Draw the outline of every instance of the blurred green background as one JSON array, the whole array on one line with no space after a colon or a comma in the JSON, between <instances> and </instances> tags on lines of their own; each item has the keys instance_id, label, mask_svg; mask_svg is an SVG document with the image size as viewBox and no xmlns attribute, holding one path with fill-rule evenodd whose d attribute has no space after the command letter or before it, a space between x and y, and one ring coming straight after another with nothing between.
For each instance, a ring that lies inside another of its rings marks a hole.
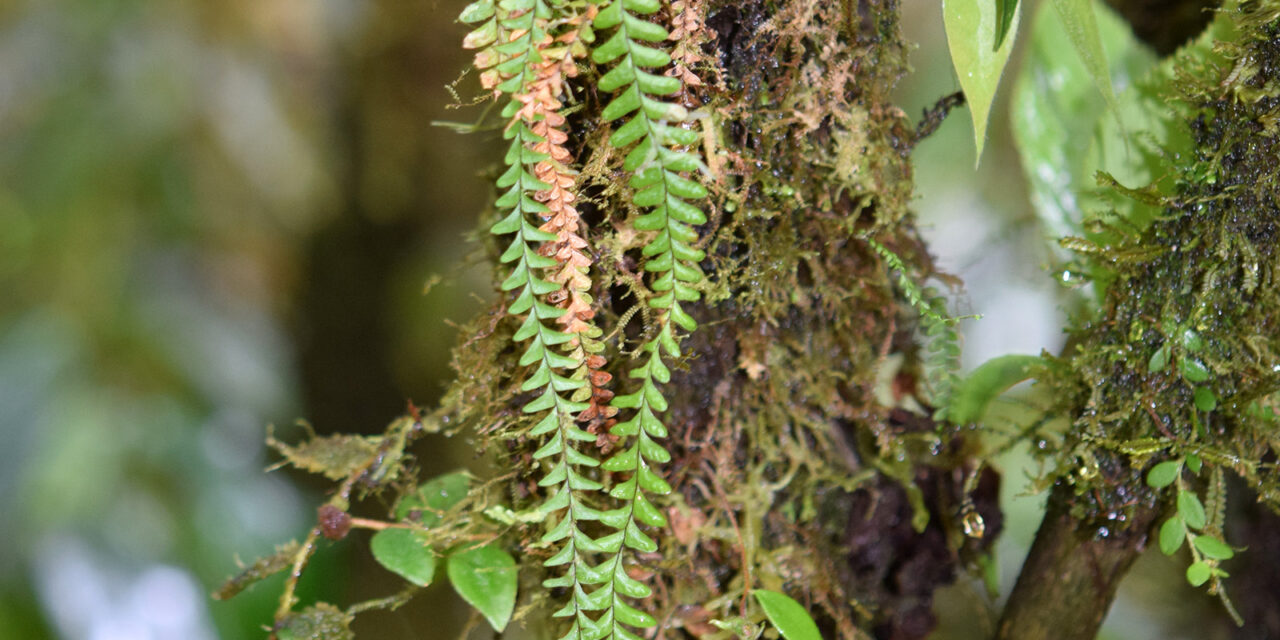
<instances>
[{"instance_id":1,"label":"blurred green background","mask_svg":"<svg viewBox=\"0 0 1280 640\"><path fill-rule=\"evenodd\" d=\"M494 140L431 126L432 120L475 120L478 109L451 111L449 85L466 66L455 0L12 0L0 3L0 515L0 640L236 640L262 637L278 592L278 578L224 604L207 596L235 567L306 531L322 484L284 472L262 473L273 460L262 443L268 423L285 439L301 433L291 424L304 417L319 431L377 432L410 401L430 405L446 383L453 325L484 307L489 273L466 238L491 189L480 173L496 159ZM961 311L987 316L966 326L966 365L997 354L1059 348L1062 298L1043 268L1048 245L1030 210L1008 136L1006 84L994 115L984 165L974 172L968 115L960 110L918 151L919 211L943 264L969 281ZM936 0L907 1L908 36L921 44L901 93L910 114L958 88L948 62ZM345 602L392 593L397 584L355 546L339 544L324 552L303 584L304 596ZM448 638L467 615L439 589L414 607L371 617L356 628L361 638ZM1006 473L1010 531L1000 551L1006 593L1039 518L1035 498L1018 500L1025 456L1013 455ZM1128 591L1109 628L1113 638L1180 638L1160 611L1140 585ZM981 637L985 603L967 583L943 598L945 637ZM427 472L468 463L469 455L439 441L427 443ZM429 631L410 624L423 607L438 611ZM1165 563L1160 584L1178 584L1176 565Z\"/></svg>"}]
</instances>

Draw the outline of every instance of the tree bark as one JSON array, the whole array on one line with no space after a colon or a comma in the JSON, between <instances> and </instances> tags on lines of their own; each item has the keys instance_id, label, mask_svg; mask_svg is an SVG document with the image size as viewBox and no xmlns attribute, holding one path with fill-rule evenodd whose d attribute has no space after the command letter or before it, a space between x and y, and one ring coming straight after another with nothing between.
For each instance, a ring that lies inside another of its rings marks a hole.
<instances>
[{"instance_id":1,"label":"tree bark","mask_svg":"<svg viewBox=\"0 0 1280 640\"><path fill-rule=\"evenodd\" d=\"M1121 579L1146 546L1149 530L1157 512L1153 509L1139 509L1127 528L1117 531L1101 526L1090 527L1071 514L1071 506L1076 500L1071 485L1061 483L1052 490L1045 516L1001 619L996 636L996 640L1091 640L1095 638L1115 595Z\"/></svg>"}]
</instances>

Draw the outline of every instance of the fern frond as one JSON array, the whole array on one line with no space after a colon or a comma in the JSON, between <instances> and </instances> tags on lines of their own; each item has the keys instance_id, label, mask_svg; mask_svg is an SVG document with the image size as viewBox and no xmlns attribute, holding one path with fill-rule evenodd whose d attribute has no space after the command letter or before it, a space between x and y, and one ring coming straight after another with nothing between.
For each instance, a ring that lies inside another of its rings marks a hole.
<instances>
[{"instance_id":1,"label":"fern frond","mask_svg":"<svg viewBox=\"0 0 1280 640\"><path fill-rule=\"evenodd\" d=\"M946 298L931 288L923 288L913 280L901 258L891 250L875 240L867 238L867 242L892 271L896 271L899 287L907 301L918 313L925 338L922 364L925 371L928 400L936 409L935 417L942 420L950 403L952 388L957 381L960 364L960 349L957 325L962 318L949 315Z\"/></svg>"},{"instance_id":2,"label":"fern frond","mask_svg":"<svg viewBox=\"0 0 1280 640\"><path fill-rule=\"evenodd\" d=\"M706 188L686 175L704 168L700 158L684 149L698 142L698 133L683 126L689 117L684 107L662 100L684 88L681 80L649 71L670 65L670 55L651 45L669 39L666 29L637 16L656 13L662 5L656 0L616 0L602 7L594 22L596 29L616 29L612 36L591 53L595 63L613 65L597 82L601 91L617 93L601 112L605 121L622 121L609 138L610 145L621 150L629 148L622 167L631 174L632 202L645 212L633 222L636 230L658 232L642 250L653 294L648 303L655 311L649 337L639 349L643 363L629 371L630 378L639 382L640 389L614 398L613 407L632 411L630 418L616 424L610 432L629 444L606 461L603 469L628 476L611 488L610 495L621 502L621 507L603 514L601 519L621 537L619 548L597 568L607 578L594 594L606 607L597 622L605 639L630 640L639 637L629 629L654 626L654 618L624 600L649 597L651 588L630 576L623 561L632 552L651 553L658 545L640 526L665 527L668 521L647 495L670 493L671 488L653 467L670 461L670 454L657 442L668 434L660 418L668 403L658 387L671 379L664 357L680 357L678 328L693 332L698 325L682 306L701 297L697 285L705 278L698 264L705 255L693 246L699 236L694 227L707 221L702 211L688 201L707 197Z\"/></svg>"},{"instance_id":3,"label":"fern frond","mask_svg":"<svg viewBox=\"0 0 1280 640\"><path fill-rule=\"evenodd\" d=\"M552 524L541 541L558 549L545 563L547 567L565 567L564 575L545 581L545 587L566 587L571 594L569 603L554 615L573 618L567 638L584 639L584 630L597 624L586 613L603 607L586 589L606 580L590 563L591 555L616 551L608 538L596 540L583 529L584 523L601 519L603 513L591 506L588 496L598 494L603 486L584 471L599 466L599 461L580 450L584 443L595 443L596 436L576 426L577 417L591 409L596 396L591 365L603 366L594 338L601 332L591 324L589 258L581 251L587 244L579 234L580 220L574 207L573 176L565 164L569 160L560 105L564 79L575 72L569 50L557 49L548 25L560 21L562 4L539 0L504 0L495 5L489 22L496 31L484 62L493 64L484 73L495 73L481 80L498 94L512 97L502 112L509 121L503 135L511 141L505 160L508 167L496 184L506 192L494 204L508 214L490 228L494 234L515 236L499 261L512 267L501 288L516 294L507 312L522 321L513 338L517 343L529 342L518 363L531 369L520 389L538 394L522 410L535 416L536 425L527 434L543 443L532 455L549 466L539 483L550 495L540 507ZM580 24L586 18L567 18L566 25ZM487 30L478 41L489 39Z\"/></svg>"}]
</instances>

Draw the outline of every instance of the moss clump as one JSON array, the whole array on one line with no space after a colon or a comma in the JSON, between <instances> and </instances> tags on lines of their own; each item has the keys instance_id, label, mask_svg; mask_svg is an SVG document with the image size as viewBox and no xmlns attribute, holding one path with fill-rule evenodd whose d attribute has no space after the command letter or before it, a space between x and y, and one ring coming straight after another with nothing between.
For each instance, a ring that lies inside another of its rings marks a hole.
<instances>
[{"instance_id":1,"label":"moss clump","mask_svg":"<svg viewBox=\"0 0 1280 640\"><path fill-rule=\"evenodd\" d=\"M1280 284L1277 280L1280 176L1275 163L1280 147L1273 124L1280 109L1280 13L1262 3L1247 3L1222 17L1240 35L1231 44L1219 43L1212 58L1202 48L1181 55L1178 88L1195 145L1190 164L1170 169L1178 173L1174 192L1166 195L1164 214L1128 246L1107 247L1097 264L1112 273L1100 318L1075 330L1072 341L1077 347L1062 358L1065 377L1055 383L1068 390L1058 410L1076 415L1075 428L1067 438L1067 452L1077 462L1073 479L1080 495L1073 514L1100 527L1120 527L1135 508L1151 508L1160 498L1141 481L1149 461L1192 454L1241 476L1260 499L1280 509L1279 479L1271 470L1280 440L1275 414L1276 393L1280 390ZM1136 447L1133 443L1156 443L1155 447Z\"/></svg>"}]
</instances>

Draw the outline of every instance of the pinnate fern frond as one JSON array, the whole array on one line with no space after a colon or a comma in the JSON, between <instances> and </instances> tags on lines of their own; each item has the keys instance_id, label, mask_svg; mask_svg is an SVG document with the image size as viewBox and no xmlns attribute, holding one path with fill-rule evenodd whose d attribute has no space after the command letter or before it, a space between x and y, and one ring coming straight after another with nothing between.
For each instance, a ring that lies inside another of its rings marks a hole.
<instances>
[{"instance_id":1,"label":"pinnate fern frond","mask_svg":"<svg viewBox=\"0 0 1280 640\"><path fill-rule=\"evenodd\" d=\"M666 527L666 518L647 496L670 493L670 486L653 467L670 461L670 454L658 443L669 432L660 417L668 405L658 385L668 383L671 373L663 358L679 358L680 329L693 332L698 325L682 306L701 298L697 285L705 278L698 264L705 255L693 246L699 236L694 226L706 223L704 212L688 201L707 197L706 189L688 175L703 169L701 158L685 149L698 141L699 133L685 127L689 115L684 107L662 99L682 90L682 81L650 71L670 64L670 55L653 45L669 38L666 29L638 16L656 13L661 7L659 0L616 0L602 7L593 24L597 30L616 29L611 37L592 51L592 60L601 65L613 65L598 81L600 91L617 93L602 111L602 120L622 122L608 139L612 147L628 151L622 167L631 174L632 202L645 212L633 222L636 230L658 232L642 251L654 294L647 303L658 312L639 351L641 363L628 376L639 383L639 390L615 397L614 407L631 411L630 417L613 426L612 433L629 443L604 463L605 470L628 475L609 491L623 506L602 515L602 521L621 535L621 546L598 567L608 578L594 593L607 607L597 622L606 639L631 640L639 637L630 629L654 626L654 618L625 601L649 597L651 588L630 576L623 560L632 552L649 553L657 550L657 544L641 527Z\"/></svg>"},{"instance_id":2,"label":"pinnate fern frond","mask_svg":"<svg viewBox=\"0 0 1280 640\"><path fill-rule=\"evenodd\" d=\"M601 519L602 513L589 502L604 487L585 472L601 463L580 449L596 441L596 436L577 426L576 421L600 396L591 383L602 381L591 373L602 366L590 297L589 258L582 251L587 244L579 234L580 219L574 207L573 176L569 169L560 99L565 76L572 76L574 67L547 29L554 21L574 26L582 19L560 20L563 4L539 0L506 0L470 13L486 21L474 42L490 42L477 56L477 66L486 65L481 83L510 98L502 113L509 121L503 135L511 141L505 160L508 167L496 183L505 191L494 204L508 213L491 228L491 233L514 237L499 261L512 267L501 288L516 294L507 311L522 322L512 339L528 344L518 363L531 369L520 388L537 396L522 408L536 423L527 435L543 443L532 456L549 464L539 484L549 495L540 508L554 522L541 541L558 549L545 563L548 567L565 567L565 574L547 581L545 587L566 587L572 595L568 604L554 615L572 617L568 638L585 638L582 625L595 625L587 612L604 608L586 589L605 580L590 562L593 554L613 552L620 541L596 540L583 529L584 523Z\"/></svg>"}]
</instances>

